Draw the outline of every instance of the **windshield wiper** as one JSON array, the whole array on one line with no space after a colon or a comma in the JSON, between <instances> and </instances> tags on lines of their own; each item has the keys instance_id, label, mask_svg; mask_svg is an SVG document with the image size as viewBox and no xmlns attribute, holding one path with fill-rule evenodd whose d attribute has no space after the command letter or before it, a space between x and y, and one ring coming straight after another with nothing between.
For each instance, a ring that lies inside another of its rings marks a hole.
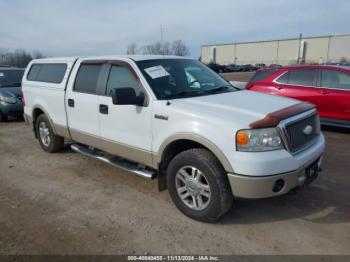
<instances>
[{"instance_id":1,"label":"windshield wiper","mask_svg":"<svg viewBox=\"0 0 350 262\"><path fill-rule=\"evenodd\" d=\"M204 93L205 94L213 94L217 92L225 91L232 88L234 86L230 86L229 85L225 86L221 86L217 88L209 90L202 90L204 89L199 90L187 91L186 90L178 92L178 93L170 95L171 96L165 97L169 99L176 97L183 97L189 95L200 95Z\"/></svg>"},{"instance_id":2,"label":"windshield wiper","mask_svg":"<svg viewBox=\"0 0 350 262\"><path fill-rule=\"evenodd\" d=\"M214 93L216 92L225 91L230 89L232 89L230 88L234 86L232 86L224 85L226 86L222 86L209 90L206 91Z\"/></svg>"},{"instance_id":3,"label":"windshield wiper","mask_svg":"<svg viewBox=\"0 0 350 262\"><path fill-rule=\"evenodd\" d=\"M166 98L178 97L190 95L195 95L203 93L211 93L207 90L197 90L193 91L183 91L173 94Z\"/></svg>"}]
</instances>

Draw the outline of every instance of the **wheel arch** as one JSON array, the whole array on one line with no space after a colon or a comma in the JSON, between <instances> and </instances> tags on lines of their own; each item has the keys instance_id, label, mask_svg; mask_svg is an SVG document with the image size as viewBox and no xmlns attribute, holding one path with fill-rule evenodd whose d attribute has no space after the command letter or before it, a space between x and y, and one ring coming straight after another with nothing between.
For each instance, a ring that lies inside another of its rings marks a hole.
<instances>
[{"instance_id":1,"label":"wheel arch","mask_svg":"<svg viewBox=\"0 0 350 262\"><path fill-rule=\"evenodd\" d=\"M37 134L35 125L36 123L37 118L41 115L44 114L47 118L50 123L51 126L54 133L55 134L57 134L55 129L55 125L53 124L52 120L49 115L47 111L41 106L39 105L35 105L34 107L33 105L32 115L32 119L34 130L35 135L36 139L38 137Z\"/></svg>"},{"instance_id":2,"label":"wheel arch","mask_svg":"<svg viewBox=\"0 0 350 262\"><path fill-rule=\"evenodd\" d=\"M165 180L165 174L167 166L170 162L172 158L176 156L179 153L192 148L202 148L206 149L216 156L219 161L224 169L228 172L233 172L233 169L230 163L224 154L214 143L203 137L195 134L182 133L180 134L173 135L165 140L160 147L157 156L156 154L155 164L158 168L159 181L159 190L162 191L166 189Z\"/></svg>"}]
</instances>

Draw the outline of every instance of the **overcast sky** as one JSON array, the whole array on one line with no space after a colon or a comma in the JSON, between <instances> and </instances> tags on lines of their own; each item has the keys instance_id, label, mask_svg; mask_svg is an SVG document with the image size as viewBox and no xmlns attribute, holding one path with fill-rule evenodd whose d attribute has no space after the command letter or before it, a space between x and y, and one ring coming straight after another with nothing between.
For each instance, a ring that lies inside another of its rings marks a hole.
<instances>
[{"instance_id":1,"label":"overcast sky","mask_svg":"<svg viewBox=\"0 0 350 262\"><path fill-rule=\"evenodd\" d=\"M18 48L23 48L30 51L37 50L48 56L119 54L125 53L128 44L134 42L141 46L148 43L160 40L160 25L163 24L165 39L169 41L182 39L190 49L191 57L198 57L200 53L200 46L204 44L220 43L242 41L249 41L296 37L300 33L310 36L350 33L350 0L328 0L279 0L171 0L55 0L0 0L0 48L11 50Z\"/></svg>"}]
</instances>

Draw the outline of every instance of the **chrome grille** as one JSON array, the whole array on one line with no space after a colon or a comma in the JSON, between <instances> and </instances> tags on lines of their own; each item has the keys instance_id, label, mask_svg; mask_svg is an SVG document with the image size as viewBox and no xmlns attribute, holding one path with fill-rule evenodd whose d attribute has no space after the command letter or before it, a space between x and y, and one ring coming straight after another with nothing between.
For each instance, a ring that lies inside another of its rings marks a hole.
<instances>
[{"instance_id":1,"label":"chrome grille","mask_svg":"<svg viewBox=\"0 0 350 262\"><path fill-rule=\"evenodd\" d=\"M293 153L296 153L302 150L311 145L314 140L320 133L320 127L319 118L315 110L314 111L302 114L304 116L295 116L293 120L288 120L283 121L281 127L284 138L284 141L288 150Z\"/></svg>"}]
</instances>

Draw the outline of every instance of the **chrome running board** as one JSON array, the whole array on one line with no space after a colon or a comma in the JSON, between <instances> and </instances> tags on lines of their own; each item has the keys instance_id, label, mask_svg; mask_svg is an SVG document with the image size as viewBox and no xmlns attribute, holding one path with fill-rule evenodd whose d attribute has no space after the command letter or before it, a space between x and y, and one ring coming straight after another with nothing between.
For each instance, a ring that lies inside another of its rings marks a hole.
<instances>
[{"instance_id":1,"label":"chrome running board","mask_svg":"<svg viewBox=\"0 0 350 262\"><path fill-rule=\"evenodd\" d=\"M76 144L72 144L71 147L72 150L79 153L99 160L128 172L130 172L138 176L148 179L153 179L155 176L155 172L146 169L137 164L131 162L111 155L109 155L101 151L95 150L83 145Z\"/></svg>"}]
</instances>

